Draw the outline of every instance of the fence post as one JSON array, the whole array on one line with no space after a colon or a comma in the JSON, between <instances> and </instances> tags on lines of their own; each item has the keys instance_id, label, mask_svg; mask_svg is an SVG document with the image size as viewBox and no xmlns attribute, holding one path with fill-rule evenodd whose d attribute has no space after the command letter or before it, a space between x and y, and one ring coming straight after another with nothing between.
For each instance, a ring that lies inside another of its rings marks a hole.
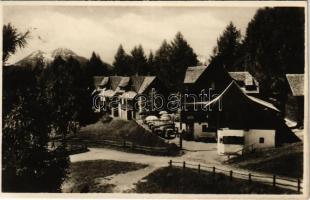
<instances>
[{"instance_id":1,"label":"fence post","mask_svg":"<svg viewBox=\"0 0 310 200\"><path fill-rule=\"evenodd\" d=\"M200 164L198 164L198 173L200 173Z\"/></svg>"},{"instance_id":2,"label":"fence post","mask_svg":"<svg viewBox=\"0 0 310 200\"><path fill-rule=\"evenodd\" d=\"M250 172L248 178L249 176L249 183L251 183L251 174Z\"/></svg>"},{"instance_id":3,"label":"fence post","mask_svg":"<svg viewBox=\"0 0 310 200\"><path fill-rule=\"evenodd\" d=\"M297 188L299 193L301 189L300 185L301 187L301 182L299 178L298 177L297 184Z\"/></svg>"},{"instance_id":4,"label":"fence post","mask_svg":"<svg viewBox=\"0 0 310 200\"><path fill-rule=\"evenodd\" d=\"M169 163L170 168L172 168L172 160L170 160Z\"/></svg>"},{"instance_id":5,"label":"fence post","mask_svg":"<svg viewBox=\"0 0 310 200\"><path fill-rule=\"evenodd\" d=\"M276 184L276 175L273 175L273 185L275 188Z\"/></svg>"},{"instance_id":6,"label":"fence post","mask_svg":"<svg viewBox=\"0 0 310 200\"><path fill-rule=\"evenodd\" d=\"M232 181L233 175L233 171L231 169L230 171L230 181Z\"/></svg>"},{"instance_id":7,"label":"fence post","mask_svg":"<svg viewBox=\"0 0 310 200\"><path fill-rule=\"evenodd\" d=\"M213 167L213 176L215 176L215 169L217 168Z\"/></svg>"},{"instance_id":8,"label":"fence post","mask_svg":"<svg viewBox=\"0 0 310 200\"><path fill-rule=\"evenodd\" d=\"M186 167L186 163L187 162L183 161L183 169L187 168Z\"/></svg>"}]
</instances>

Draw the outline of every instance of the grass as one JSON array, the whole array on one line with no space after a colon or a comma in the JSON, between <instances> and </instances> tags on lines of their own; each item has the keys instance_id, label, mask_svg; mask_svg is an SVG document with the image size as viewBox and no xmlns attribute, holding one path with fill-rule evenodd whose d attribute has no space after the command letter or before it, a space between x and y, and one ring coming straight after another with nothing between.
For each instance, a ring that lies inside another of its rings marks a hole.
<instances>
[{"instance_id":1,"label":"grass","mask_svg":"<svg viewBox=\"0 0 310 200\"><path fill-rule=\"evenodd\" d=\"M94 160L92 161L86 161L71 163L70 170L68 177L64 183L63 192L84 193L92 192L93 193L100 192L102 193L111 192L114 186L110 184L104 185L100 185L100 178L104 178L113 174L119 174L144 168L148 165L144 165L130 162L122 162L110 160Z\"/></svg>"},{"instance_id":2,"label":"grass","mask_svg":"<svg viewBox=\"0 0 310 200\"><path fill-rule=\"evenodd\" d=\"M227 175L221 174L216 174L214 178L213 175L214 174L205 172L200 174L192 169L184 169L173 167L174 168L164 167L166 168L161 168L144 178L146 181L141 181L137 184L135 192L140 193L173 193L196 194L297 194L297 192L285 189L274 187L260 183L254 182L250 184L245 180L237 179L235 178L231 181Z\"/></svg>"},{"instance_id":3,"label":"grass","mask_svg":"<svg viewBox=\"0 0 310 200\"><path fill-rule=\"evenodd\" d=\"M289 144L276 148L268 149L256 152L233 159L232 159L231 163L237 167L252 170L273 174L285 176L293 178L303 178L303 142L298 142L300 143Z\"/></svg>"},{"instance_id":4,"label":"grass","mask_svg":"<svg viewBox=\"0 0 310 200\"><path fill-rule=\"evenodd\" d=\"M132 142L136 145L146 146L151 147L167 147L173 152L177 151L177 146L174 144L170 144L166 143L163 139L149 132L139 125L133 120L129 121L118 119L112 119L114 120L104 122L100 121L82 128L81 129L78 134L78 137L82 139L83 141L87 141L89 147L103 147L95 142L102 140L111 140L123 142L124 140Z\"/></svg>"}]
</instances>

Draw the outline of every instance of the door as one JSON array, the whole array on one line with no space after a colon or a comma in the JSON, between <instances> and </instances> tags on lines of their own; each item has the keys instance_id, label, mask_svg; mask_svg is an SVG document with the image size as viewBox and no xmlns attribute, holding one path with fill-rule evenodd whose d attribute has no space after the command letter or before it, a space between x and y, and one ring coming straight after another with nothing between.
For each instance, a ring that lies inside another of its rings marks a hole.
<instances>
[{"instance_id":1,"label":"door","mask_svg":"<svg viewBox=\"0 0 310 200\"><path fill-rule=\"evenodd\" d=\"M189 137L187 138L192 139L194 135L194 124L192 123L188 124L186 124L186 137Z\"/></svg>"}]
</instances>

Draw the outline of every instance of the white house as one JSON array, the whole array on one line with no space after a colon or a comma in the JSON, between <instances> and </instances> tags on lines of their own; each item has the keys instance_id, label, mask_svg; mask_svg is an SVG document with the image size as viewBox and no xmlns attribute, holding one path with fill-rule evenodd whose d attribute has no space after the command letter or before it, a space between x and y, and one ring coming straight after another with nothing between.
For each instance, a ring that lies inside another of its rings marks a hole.
<instances>
[{"instance_id":1,"label":"white house","mask_svg":"<svg viewBox=\"0 0 310 200\"><path fill-rule=\"evenodd\" d=\"M275 130L264 130L258 129L242 130L228 129L230 128L224 129L226 128L218 130L217 135L218 140L217 147L218 154L222 155L229 154L242 154L253 149L265 148L270 147L275 147Z\"/></svg>"}]
</instances>

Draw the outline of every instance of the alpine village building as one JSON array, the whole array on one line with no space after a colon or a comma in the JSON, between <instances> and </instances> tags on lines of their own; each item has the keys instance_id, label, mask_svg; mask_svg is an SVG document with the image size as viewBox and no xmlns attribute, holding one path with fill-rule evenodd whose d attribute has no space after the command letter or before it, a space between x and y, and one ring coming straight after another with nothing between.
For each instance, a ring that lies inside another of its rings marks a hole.
<instances>
[{"instance_id":1,"label":"alpine village building","mask_svg":"<svg viewBox=\"0 0 310 200\"><path fill-rule=\"evenodd\" d=\"M204 66L192 67L188 68L184 79L185 91L183 91L184 104L181 110L181 126L185 123L185 131L188 137L197 140L201 140L214 138L218 141L218 154L241 154L245 151L259 148L274 147L284 143L296 142L300 140L287 126L279 110L270 103L257 98L259 91L259 86L256 80L247 72L228 72L222 67L213 65L208 67ZM207 91L211 90L213 93L208 92L208 98L204 99L198 98L198 100L190 97L191 94L198 94L202 90Z\"/></svg>"},{"instance_id":2,"label":"alpine village building","mask_svg":"<svg viewBox=\"0 0 310 200\"><path fill-rule=\"evenodd\" d=\"M222 67L214 65L202 66L188 67L185 75L183 91L181 91L181 106L178 113L180 115L178 125L179 130L185 132L184 137L196 140L217 140L218 149L218 154L224 155L237 154L241 154L252 149L274 147L282 144L300 141L298 137L293 133L285 123L282 113L271 103L259 99L259 84L249 72L229 72ZM169 94L169 91L156 76L98 76L94 77L94 81L95 89L93 93L94 105L100 105L93 108L98 112L108 113L113 117L118 117L125 120L135 120L144 118L146 116L159 113L153 111L149 102L144 100L155 94L163 94L166 98ZM295 90L292 88L293 96Z\"/></svg>"},{"instance_id":3,"label":"alpine village building","mask_svg":"<svg viewBox=\"0 0 310 200\"><path fill-rule=\"evenodd\" d=\"M145 115L151 114L154 112L152 107L157 105L152 105L148 102L157 94L162 94L166 97L168 93L167 90L157 77L153 76L141 76L135 75L133 76L109 76L105 77L103 76L98 76L94 77L94 81L95 89L93 93L93 99L98 102L93 103L95 111L100 112L108 113L113 117L118 117L125 120L141 119Z\"/></svg>"}]
</instances>

